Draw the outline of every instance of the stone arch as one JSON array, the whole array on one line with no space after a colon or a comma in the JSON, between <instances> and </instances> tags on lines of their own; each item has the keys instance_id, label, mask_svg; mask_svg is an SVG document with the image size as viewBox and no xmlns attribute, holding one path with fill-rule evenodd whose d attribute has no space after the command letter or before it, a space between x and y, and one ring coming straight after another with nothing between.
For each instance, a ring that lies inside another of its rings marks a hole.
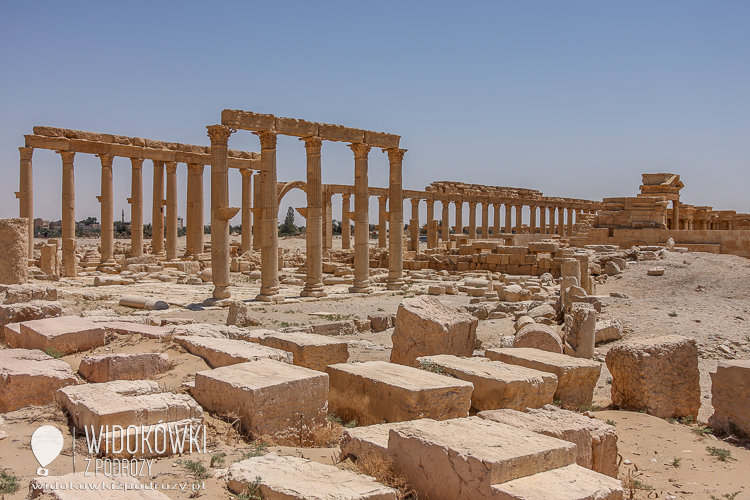
<instances>
[{"instance_id":1,"label":"stone arch","mask_svg":"<svg viewBox=\"0 0 750 500\"><path fill-rule=\"evenodd\" d=\"M307 183L304 181L293 181L284 183L282 182L277 183L277 206L281 206L281 201L286 194L294 188L298 188L307 193Z\"/></svg>"}]
</instances>

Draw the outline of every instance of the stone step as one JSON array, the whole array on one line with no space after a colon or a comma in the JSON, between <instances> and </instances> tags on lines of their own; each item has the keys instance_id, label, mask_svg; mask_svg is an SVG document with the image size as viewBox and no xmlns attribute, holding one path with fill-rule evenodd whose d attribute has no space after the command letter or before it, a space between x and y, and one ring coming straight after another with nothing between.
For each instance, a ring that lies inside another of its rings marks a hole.
<instances>
[{"instance_id":1,"label":"stone step","mask_svg":"<svg viewBox=\"0 0 750 500\"><path fill-rule=\"evenodd\" d=\"M520 478L501 484L492 485L492 500L549 500L553 491L555 500L622 500L624 493L621 482L608 476L594 472L578 465L570 465Z\"/></svg>"},{"instance_id":2,"label":"stone step","mask_svg":"<svg viewBox=\"0 0 750 500\"><path fill-rule=\"evenodd\" d=\"M184 347L187 351L204 359L212 368L216 368L263 359L270 359L291 364L293 357L291 353L278 349L240 340L197 336L176 336L175 342Z\"/></svg>"}]
</instances>

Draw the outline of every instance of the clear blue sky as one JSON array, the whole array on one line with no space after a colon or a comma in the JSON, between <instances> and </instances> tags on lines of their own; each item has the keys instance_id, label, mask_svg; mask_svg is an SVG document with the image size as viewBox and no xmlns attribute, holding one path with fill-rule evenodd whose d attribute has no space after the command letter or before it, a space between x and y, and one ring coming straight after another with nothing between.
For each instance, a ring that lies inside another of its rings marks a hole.
<instances>
[{"instance_id":1,"label":"clear blue sky","mask_svg":"<svg viewBox=\"0 0 750 500\"><path fill-rule=\"evenodd\" d=\"M205 126L219 122L222 108L235 108L400 134L405 148L404 186L419 190L435 179L540 189L546 195L595 199L636 194L642 172L671 172L683 175L683 202L750 213L747 189L750 182L750 2L649 1L645 2L500 2L384 1L362 2L158 2L2 1L0 12L0 162L4 181L0 199L0 217L17 216L18 148L36 124L208 145ZM59 220L61 169L59 154L35 152L35 216ZM99 215L99 171L97 158L79 154L76 160L77 219ZM323 183L353 183L353 155L342 143L323 144ZM294 138L279 138L279 181L305 178L304 146ZM115 218L129 218L129 161L115 161ZM374 149L370 156L370 185L387 186L387 156ZM257 137L240 131L230 139L230 147L259 151ZM288 205L304 206L304 198L298 190L282 200L282 217ZM181 164L179 214L185 214L186 168ZM240 206L239 173L234 172L231 195L233 206ZM144 193L150 207L151 169L144 165ZM334 217L341 214L335 199Z\"/></svg>"}]
</instances>

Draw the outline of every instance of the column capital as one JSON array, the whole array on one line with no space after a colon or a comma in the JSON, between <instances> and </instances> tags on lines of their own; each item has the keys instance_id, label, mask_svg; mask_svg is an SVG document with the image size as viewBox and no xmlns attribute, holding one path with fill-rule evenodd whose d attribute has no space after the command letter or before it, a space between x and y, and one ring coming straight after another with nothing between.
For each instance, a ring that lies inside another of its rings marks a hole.
<instances>
[{"instance_id":1,"label":"column capital","mask_svg":"<svg viewBox=\"0 0 750 500\"><path fill-rule=\"evenodd\" d=\"M413 206L418 206L421 201L421 198L410 198L410 201Z\"/></svg>"},{"instance_id":2,"label":"column capital","mask_svg":"<svg viewBox=\"0 0 750 500\"><path fill-rule=\"evenodd\" d=\"M130 158L131 162L131 167L134 169L141 169L143 164L144 159L142 158Z\"/></svg>"},{"instance_id":3,"label":"column capital","mask_svg":"<svg viewBox=\"0 0 750 500\"><path fill-rule=\"evenodd\" d=\"M404 155L407 149L394 148L390 148L382 150L387 153L391 164L395 163L399 164L402 163Z\"/></svg>"},{"instance_id":4,"label":"column capital","mask_svg":"<svg viewBox=\"0 0 750 500\"><path fill-rule=\"evenodd\" d=\"M73 163L76 152L66 151L56 151L56 153L60 154L64 163Z\"/></svg>"},{"instance_id":5,"label":"column capital","mask_svg":"<svg viewBox=\"0 0 750 500\"><path fill-rule=\"evenodd\" d=\"M321 153L322 140L320 137L313 136L309 137L300 138L299 140L304 141L306 150L308 156L315 155L320 155Z\"/></svg>"},{"instance_id":6,"label":"column capital","mask_svg":"<svg viewBox=\"0 0 750 500\"><path fill-rule=\"evenodd\" d=\"M352 143L348 145L352 150L356 159L367 159L369 153L371 149L371 146L363 143Z\"/></svg>"},{"instance_id":7,"label":"column capital","mask_svg":"<svg viewBox=\"0 0 750 500\"><path fill-rule=\"evenodd\" d=\"M245 178L251 178L253 174L253 170L249 168L241 168L240 171L242 177Z\"/></svg>"},{"instance_id":8,"label":"column capital","mask_svg":"<svg viewBox=\"0 0 750 500\"><path fill-rule=\"evenodd\" d=\"M153 165L156 167L163 167L165 163L164 161L158 160L152 160Z\"/></svg>"},{"instance_id":9,"label":"column capital","mask_svg":"<svg viewBox=\"0 0 750 500\"><path fill-rule=\"evenodd\" d=\"M349 193L346 193L342 194L342 201L347 202L349 202L351 198L351 194Z\"/></svg>"},{"instance_id":10,"label":"column capital","mask_svg":"<svg viewBox=\"0 0 750 500\"><path fill-rule=\"evenodd\" d=\"M229 137L236 130L229 127L222 125L212 125L207 127L207 132L211 142L211 146L227 146Z\"/></svg>"},{"instance_id":11,"label":"column capital","mask_svg":"<svg viewBox=\"0 0 750 500\"><path fill-rule=\"evenodd\" d=\"M458 207L463 206L463 203L465 203L461 200L456 200L452 202L456 205L454 206Z\"/></svg>"},{"instance_id":12,"label":"column capital","mask_svg":"<svg viewBox=\"0 0 750 500\"><path fill-rule=\"evenodd\" d=\"M169 174L175 174L177 170L177 162L170 161L166 161L165 164L166 168L166 172Z\"/></svg>"},{"instance_id":13,"label":"column capital","mask_svg":"<svg viewBox=\"0 0 750 500\"><path fill-rule=\"evenodd\" d=\"M31 160L32 158L33 153L34 149L33 147L19 147L20 159L23 160Z\"/></svg>"},{"instance_id":14,"label":"column capital","mask_svg":"<svg viewBox=\"0 0 750 500\"><path fill-rule=\"evenodd\" d=\"M388 196L386 195L384 196L378 196L379 203L382 205L385 205L388 200Z\"/></svg>"},{"instance_id":15,"label":"column capital","mask_svg":"<svg viewBox=\"0 0 750 500\"><path fill-rule=\"evenodd\" d=\"M469 201L468 203L471 209L475 209L476 207L478 202L476 201Z\"/></svg>"},{"instance_id":16,"label":"column capital","mask_svg":"<svg viewBox=\"0 0 750 500\"><path fill-rule=\"evenodd\" d=\"M427 206L429 207L434 206L435 199L426 199Z\"/></svg>"},{"instance_id":17,"label":"column capital","mask_svg":"<svg viewBox=\"0 0 750 500\"><path fill-rule=\"evenodd\" d=\"M100 160L102 168L103 167L112 167L113 158L113 154L98 154L100 155L96 155Z\"/></svg>"},{"instance_id":18,"label":"column capital","mask_svg":"<svg viewBox=\"0 0 750 500\"><path fill-rule=\"evenodd\" d=\"M195 171L198 173L202 173L204 169L204 165L203 164L195 163L189 163L187 164L188 170Z\"/></svg>"},{"instance_id":19,"label":"column capital","mask_svg":"<svg viewBox=\"0 0 750 500\"><path fill-rule=\"evenodd\" d=\"M253 132L253 134L259 137L261 145L261 149L272 150L276 150L277 139L277 135L275 132L267 131L260 131L256 132Z\"/></svg>"}]
</instances>

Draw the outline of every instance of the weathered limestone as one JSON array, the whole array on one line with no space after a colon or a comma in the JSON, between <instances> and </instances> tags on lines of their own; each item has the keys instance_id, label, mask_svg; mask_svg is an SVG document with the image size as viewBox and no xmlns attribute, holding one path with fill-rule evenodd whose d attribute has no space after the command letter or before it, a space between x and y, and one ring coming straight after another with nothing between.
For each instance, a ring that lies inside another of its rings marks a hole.
<instances>
[{"instance_id":1,"label":"weathered limestone","mask_svg":"<svg viewBox=\"0 0 750 500\"><path fill-rule=\"evenodd\" d=\"M34 149L30 147L19 147L20 159L20 170L19 191L14 194L19 200L19 218L26 219L27 226L26 230L27 238L27 257L30 259L34 257L33 237L34 233L33 198L33 179L32 158Z\"/></svg>"},{"instance_id":2,"label":"weathered limestone","mask_svg":"<svg viewBox=\"0 0 750 500\"><path fill-rule=\"evenodd\" d=\"M521 410L528 408L536 408L552 403L557 384L556 375L527 368L498 362L491 362L483 358L464 358L448 355L418 357L421 368L433 371L437 370L473 384L474 388L471 399L472 407L479 411L506 408Z\"/></svg>"},{"instance_id":3,"label":"weathered limestone","mask_svg":"<svg viewBox=\"0 0 750 500\"><path fill-rule=\"evenodd\" d=\"M737 360L727 361L721 360L718 364L716 372L711 374L712 388L712 404L715 411L709 419L709 425L713 428L723 432L730 432L742 437L750 435L750 360Z\"/></svg>"},{"instance_id":4,"label":"weathered limestone","mask_svg":"<svg viewBox=\"0 0 750 500\"><path fill-rule=\"evenodd\" d=\"M40 268L42 272L49 276L55 275L59 276L61 272L61 266L59 265L57 240L53 240L46 244L43 245L40 250Z\"/></svg>"},{"instance_id":5,"label":"weathered limestone","mask_svg":"<svg viewBox=\"0 0 750 500\"><path fill-rule=\"evenodd\" d=\"M403 275L403 203L402 180L402 162L406 149L387 149L390 167L388 199L388 210L390 235L388 239L389 249L389 273L387 281L387 290L399 290L404 286ZM428 200L428 232L432 232L434 228L433 213L433 200ZM432 239L428 238L433 244L436 238L434 235Z\"/></svg>"},{"instance_id":6,"label":"weathered limestone","mask_svg":"<svg viewBox=\"0 0 750 500\"><path fill-rule=\"evenodd\" d=\"M321 173L321 151L322 139L315 137L304 138L307 155L307 207L304 214L306 221L306 242L307 258L306 265L307 269L305 285L300 295L308 297L320 297L326 295L324 290L322 264L323 213Z\"/></svg>"},{"instance_id":7,"label":"weathered limestone","mask_svg":"<svg viewBox=\"0 0 750 500\"><path fill-rule=\"evenodd\" d=\"M234 325L239 327L256 326L260 324L260 320L255 316L254 316L251 308L245 302L234 300L229 305L226 323L227 326Z\"/></svg>"},{"instance_id":8,"label":"weathered limestone","mask_svg":"<svg viewBox=\"0 0 750 500\"><path fill-rule=\"evenodd\" d=\"M131 197L127 200L131 205L131 257L138 257L142 255L143 251L143 185L142 172L143 158L130 158L131 162Z\"/></svg>"},{"instance_id":9,"label":"weathered limestone","mask_svg":"<svg viewBox=\"0 0 750 500\"><path fill-rule=\"evenodd\" d=\"M36 349L5 349L0 351L0 413L6 413L29 405L44 405L54 401L56 391L65 386L78 384L78 380L75 376L69 364L61 360L57 360Z\"/></svg>"},{"instance_id":10,"label":"weathered limestone","mask_svg":"<svg viewBox=\"0 0 750 500\"><path fill-rule=\"evenodd\" d=\"M351 211L350 204L350 194L342 194L342 219L341 223L342 237L342 249L346 250L351 248L351 223L350 219L348 215Z\"/></svg>"},{"instance_id":11,"label":"weathered limestone","mask_svg":"<svg viewBox=\"0 0 750 500\"><path fill-rule=\"evenodd\" d=\"M330 377L330 411L346 421L356 420L359 425L369 425L385 422L396 422L421 418L432 418L439 420L468 416L473 387L471 383L446 377L414 368L378 361L361 363L329 365L326 370Z\"/></svg>"},{"instance_id":12,"label":"weathered limestone","mask_svg":"<svg viewBox=\"0 0 750 500\"><path fill-rule=\"evenodd\" d=\"M353 143L349 145L353 152L355 157L355 209L354 213L355 233L354 276L354 285L348 290L353 293L371 293L369 278L369 204L368 181L368 156L371 146L361 143Z\"/></svg>"},{"instance_id":13,"label":"weathered limestone","mask_svg":"<svg viewBox=\"0 0 750 500\"><path fill-rule=\"evenodd\" d=\"M558 385L554 396L554 400L560 400L563 405L577 409L582 406L591 404L593 397L593 392L601 371L601 365L597 362L536 349L524 348L507 348L503 349L489 349L485 351L485 356L492 360L526 367L545 372L554 373L558 378Z\"/></svg>"},{"instance_id":14,"label":"weathered limestone","mask_svg":"<svg viewBox=\"0 0 750 500\"><path fill-rule=\"evenodd\" d=\"M6 305L0 305L0 325L5 325L6 329L11 324L17 324L21 322L41 319L57 317L62 314L62 306L58 301L34 300L33 301ZM16 329L20 332L20 325ZM0 341L4 336L0 334Z\"/></svg>"},{"instance_id":15,"label":"weathered limestone","mask_svg":"<svg viewBox=\"0 0 750 500\"><path fill-rule=\"evenodd\" d=\"M404 299L398 309L395 322L395 329L392 335L393 345L390 362L412 366L416 366L416 357L439 354L452 354L458 356L471 356L476 342L476 329L479 321L472 315L459 312L442 304L438 299L430 296L419 296L414 298Z\"/></svg>"},{"instance_id":16,"label":"weathered limestone","mask_svg":"<svg viewBox=\"0 0 750 500\"><path fill-rule=\"evenodd\" d=\"M268 359L257 360L196 373L195 386L192 392L198 402L206 409L220 413L234 412L240 417L242 429L256 435L295 435L301 425L310 428L325 424L328 407L328 374Z\"/></svg>"},{"instance_id":17,"label":"weathered limestone","mask_svg":"<svg viewBox=\"0 0 750 500\"><path fill-rule=\"evenodd\" d=\"M147 338L160 339L165 337L170 334L173 330L172 328L161 326L155 326L122 321L103 321L97 323L107 330L108 330L125 335L131 335L136 334Z\"/></svg>"},{"instance_id":18,"label":"weathered limestone","mask_svg":"<svg viewBox=\"0 0 750 500\"><path fill-rule=\"evenodd\" d=\"M177 218L177 163L169 161L165 163L167 176L166 193L166 259L169 261L177 259L177 239L178 235Z\"/></svg>"},{"instance_id":19,"label":"weathered limestone","mask_svg":"<svg viewBox=\"0 0 750 500\"><path fill-rule=\"evenodd\" d=\"M40 477L32 479L29 488L29 498L34 499L38 498L42 500L102 500L102 491L106 491L106 499L111 500L166 500L170 498L156 489L145 489L146 485L142 485L137 478L124 475L113 477L84 471L57 476ZM90 486L79 486L75 489L51 489L56 485L92 485Z\"/></svg>"},{"instance_id":20,"label":"weathered limestone","mask_svg":"<svg viewBox=\"0 0 750 500\"><path fill-rule=\"evenodd\" d=\"M0 294L4 294L4 298L0 295L3 304L11 304L27 302L35 300L50 301L56 301L58 297L57 289L53 286L34 284L24 284L20 285L0 285Z\"/></svg>"},{"instance_id":21,"label":"weathered limestone","mask_svg":"<svg viewBox=\"0 0 750 500\"><path fill-rule=\"evenodd\" d=\"M28 220L21 218L13 219L0 219L0 262L0 284L22 284L27 282L28 278Z\"/></svg>"},{"instance_id":22,"label":"weathered limestone","mask_svg":"<svg viewBox=\"0 0 750 500\"><path fill-rule=\"evenodd\" d=\"M100 159L101 167L101 194L98 198L101 204L101 264L109 266L115 264L113 257L114 243L114 218L113 181L112 168L113 156L110 154L101 154L96 156Z\"/></svg>"},{"instance_id":23,"label":"weathered limestone","mask_svg":"<svg viewBox=\"0 0 750 500\"><path fill-rule=\"evenodd\" d=\"M342 439L340 443L341 453L341 458L344 459L348 456L357 458L368 452L387 455L388 449L388 442L391 429L395 429L411 425L411 421L397 422L347 428L343 429Z\"/></svg>"},{"instance_id":24,"label":"weathered limestone","mask_svg":"<svg viewBox=\"0 0 750 500\"><path fill-rule=\"evenodd\" d=\"M18 333L8 329L5 330L5 341L11 347L27 349L38 349L44 351L48 349L53 349L64 355L105 345L105 330L96 324L76 316L63 316L60 317L27 321L20 323L20 329Z\"/></svg>"},{"instance_id":25,"label":"weathered limestone","mask_svg":"<svg viewBox=\"0 0 750 500\"><path fill-rule=\"evenodd\" d=\"M79 372L87 381L98 383L116 380L134 380L149 379L168 370L170 366L169 356L165 353L143 353L133 354L116 353L112 354L88 355L80 361Z\"/></svg>"},{"instance_id":26,"label":"weathered limestone","mask_svg":"<svg viewBox=\"0 0 750 500\"><path fill-rule=\"evenodd\" d=\"M442 228L442 241L447 243L450 239L450 202L444 200L442 203L442 222L441 220Z\"/></svg>"},{"instance_id":27,"label":"weathered limestone","mask_svg":"<svg viewBox=\"0 0 750 500\"><path fill-rule=\"evenodd\" d=\"M378 199L379 212L378 223L378 246L381 248L386 248L387 242L387 208L388 196L379 196Z\"/></svg>"},{"instance_id":28,"label":"weathered limestone","mask_svg":"<svg viewBox=\"0 0 750 500\"><path fill-rule=\"evenodd\" d=\"M631 340L613 348L607 353L606 360L607 366L612 375L612 401L615 406L645 412L660 418L677 418L689 416L696 418L701 404L698 364L698 351L695 340L675 335L654 338Z\"/></svg>"},{"instance_id":29,"label":"weathered limestone","mask_svg":"<svg viewBox=\"0 0 750 500\"><path fill-rule=\"evenodd\" d=\"M204 359L212 368L216 368L231 365L264 359L269 359L291 364L293 359L291 353L265 346L252 342L222 338L217 338L198 336L176 336L175 341L189 352Z\"/></svg>"},{"instance_id":30,"label":"weathered limestone","mask_svg":"<svg viewBox=\"0 0 750 500\"><path fill-rule=\"evenodd\" d=\"M518 348L532 348L560 354L563 352L563 345L560 336L554 327L543 324L532 323L526 325L519 329L514 338L513 343L513 347Z\"/></svg>"},{"instance_id":31,"label":"weathered limestone","mask_svg":"<svg viewBox=\"0 0 750 500\"><path fill-rule=\"evenodd\" d=\"M622 339L623 334L622 323L616 319L600 320L596 322L595 331L595 340L596 344Z\"/></svg>"},{"instance_id":32,"label":"weathered limestone","mask_svg":"<svg viewBox=\"0 0 750 500\"><path fill-rule=\"evenodd\" d=\"M596 335L596 312L591 305L584 303L574 303L571 307L571 312L565 316L565 354L577 357L590 359L594 357L594 351Z\"/></svg>"},{"instance_id":33,"label":"weathered limestone","mask_svg":"<svg viewBox=\"0 0 750 500\"><path fill-rule=\"evenodd\" d=\"M164 161L159 161L153 160L153 178L152 201L152 254L160 254L164 252Z\"/></svg>"},{"instance_id":34,"label":"weathered limestone","mask_svg":"<svg viewBox=\"0 0 750 500\"><path fill-rule=\"evenodd\" d=\"M124 306L148 310L165 310L169 308L169 305L164 301L152 298L134 296L132 295L127 295L121 297L118 303L120 306Z\"/></svg>"},{"instance_id":35,"label":"weathered limestone","mask_svg":"<svg viewBox=\"0 0 750 500\"><path fill-rule=\"evenodd\" d=\"M204 180L203 182L204 165L191 162L188 166L187 220L186 243L186 254L194 257L198 254L203 253L204 247L204 205L203 194Z\"/></svg>"},{"instance_id":36,"label":"weathered limestone","mask_svg":"<svg viewBox=\"0 0 750 500\"><path fill-rule=\"evenodd\" d=\"M255 212L253 219L253 240L252 242L253 250L260 251L262 246L261 243L263 239L263 233L261 229L262 225L261 217L259 213L259 209L261 205L261 176L260 172L253 176L253 204Z\"/></svg>"},{"instance_id":37,"label":"weathered limestone","mask_svg":"<svg viewBox=\"0 0 750 500\"><path fill-rule=\"evenodd\" d=\"M368 319L371 323L371 328L373 332L381 332L393 327L394 323L394 315L385 313L374 313L368 315Z\"/></svg>"},{"instance_id":38,"label":"weathered limestone","mask_svg":"<svg viewBox=\"0 0 750 500\"><path fill-rule=\"evenodd\" d=\"M325 465L302 458L287 456L278 456L274 453L269 453L263 456L251 458L231 465L226 476L228 490L238 494L242 493L259 478L258 490L262 498L271 499L306 500L314 498L344 500L397 500L397 491L383 485L368 476L358 474L329 465Z\"/></svg>"},{"instance_id":39,"label":"weathered limestone","mask_svg":"<svg viewBox=\"0 0 750 500\"><path fill-rule=\"evenodd\" d=\"M394 459L396 465L419 494L434 500L470 500L494 498L491 486L575 463L577 449L574 444L515 427L473 417L438 422L430 419L417 420L406 426L390 430L388 452Z\"/></svg>"},{"instance_id":40,"label":"weathered limestone","mask_svg":"<svg viewBox=\"0 0 750 500\"><path fill-rule=\"evenodd\" d=\"M348 347L348 342L344 340L337 340L321 335L295 332L277 333L261 337L259 344L292 353L293 357L293 364L319 371L324 371L328 365L347 362L349 356Z\"/></svg>"},{"instance_id":41,"label":"weathered limestone","mask_svg":"<svg viewBox=\"0 0 750 500\"><path fill-rule=\"evenodd\" d=\"M550 498L550 492L555 491L555 500L623 500L624 492L621 482L578 465L573 464L492 486L493 500L546 500Z\"/></svg>"},{"instance_id":42,"label":"weathered limestone","mask_svg":"<svg viewBox=\"0 0 750 500\"><path fill-rule=\"evenodd\" d=\"M242 181L242 202L241 211L242 215L241 222L241 249L243 253L252 250L252 180L253 170L246 168L240 170Z\"/></svg>"},{"instance_id":43,"label":"weathered limestone","mask_svg":"<svg viewBox=\"0 0 750 500\"><path fill-rule=\"evenodd\" d=\"M77 276L76 246L75 227L75 193L74 170L74 161L75 153L66 151L57 151L61 156L63 165L62 180L62 210L61 225L63 276L72 277Z\"/></svg>"},{"instance_id":44,"label":"weathered limestone","mask_svg":"<svg viewBox=\"0 0 750 500\"><path fill-rule=\"evenodd\" d=\"M577 454L576 463L581 466L612 477L617 477L618 469L618 462L617 433L614 427L594 418L589 417L551 405L547 405L537 409L529 409L525 412L515 411L511 409L503 409L479 412L477 416L481 418L525 429L576 444L577 448Z\"/></svg>"},{"instance_id":45,"label":"weathered limestone","mask_svg":"<svg viewBox=\"0 0 750 500\"><path fill-rule=\"evenodd\" d=\"M211 250L211 259L212 277L214 285L213 299L225 299L231 297L228 288L230 284L229 231L229 221L240 209L229 208L228 169L227 163L228 147L228 140L232 132L231 128L221 125L213 125L207 127L211 145L211 234L212 241ZM276 262L277 255L275 250L272 259L263 258L263 263ZM270 270L276 272L276 266L263 265L263 271ZM275 174L273 180L274 186L273 203L276 199L275 186Z\"/></svg>"}]
</instances>

